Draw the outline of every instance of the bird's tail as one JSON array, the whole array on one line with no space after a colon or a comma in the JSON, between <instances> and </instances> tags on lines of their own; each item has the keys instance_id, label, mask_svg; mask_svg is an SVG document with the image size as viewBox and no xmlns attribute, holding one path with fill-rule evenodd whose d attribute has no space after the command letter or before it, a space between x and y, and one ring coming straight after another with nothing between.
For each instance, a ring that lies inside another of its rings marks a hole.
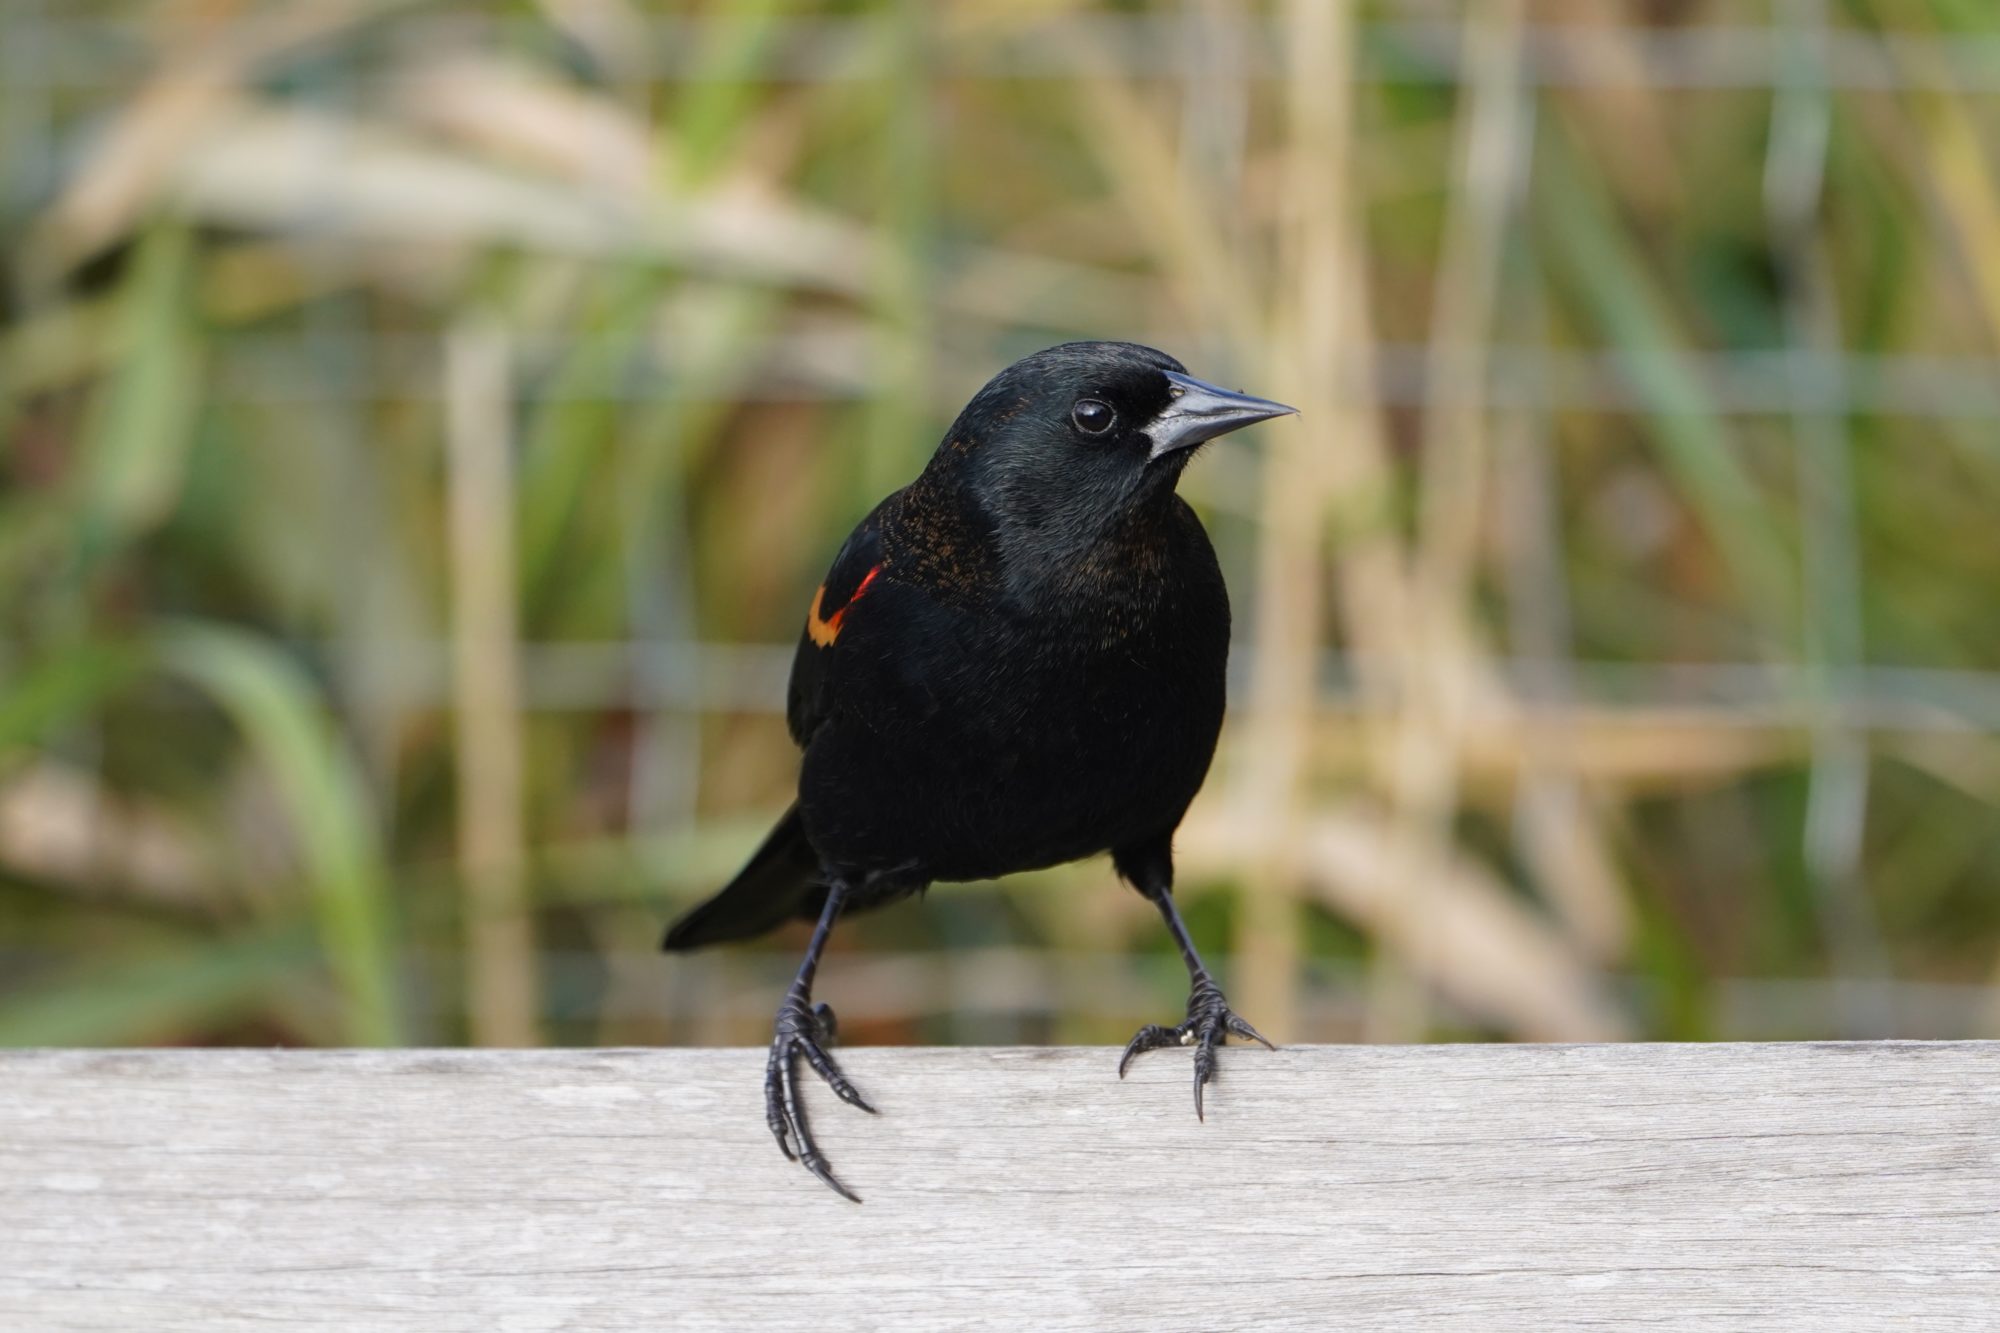
<instances>
[{"instance_id":1,"label":"bird's tail","mask_svg":"<svg viewBox=\"0 0 2000 1333\"><path fill-rule=\"evenodd\" d=\"M761 935L799 914L821 890L819 861L805 835L796 804L788 810L740 872L724 888L677 920L667 931L662 947L669 951L684 951L726 941L746 939Z\"/></svg>"}]
</instances>

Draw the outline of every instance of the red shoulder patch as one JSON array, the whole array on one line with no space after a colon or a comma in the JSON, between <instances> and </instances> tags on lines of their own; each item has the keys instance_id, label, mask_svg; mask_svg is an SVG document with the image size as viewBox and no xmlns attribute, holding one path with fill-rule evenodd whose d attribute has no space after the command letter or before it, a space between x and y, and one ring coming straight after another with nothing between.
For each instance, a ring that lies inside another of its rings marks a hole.
<instances>
[{"instance_id":1,"label":"red shoulder patch","mask_svg":"<svg viewBox=\"0 0 2000 1333\"><path fill-rule=\"evenodd\" d=\"M882 569L879 564L870 568L848 598L839 606L829 612L823 607L827 586L822 584L816 592L807 620L807 632L812 641L821 648L830 647L837 640L844 618L848 611L867 591Z\"/></svg>"}]
</instances>

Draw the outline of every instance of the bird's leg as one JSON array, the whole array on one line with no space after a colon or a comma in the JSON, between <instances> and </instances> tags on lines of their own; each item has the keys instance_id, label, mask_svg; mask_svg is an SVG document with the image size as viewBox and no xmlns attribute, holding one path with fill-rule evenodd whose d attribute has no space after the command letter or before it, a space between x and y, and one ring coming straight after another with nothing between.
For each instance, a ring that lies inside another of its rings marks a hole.
<instances>
[{"instance_id":1,"label":"bird's leg","mask_svg":"<svg viewBox=\"0 0 2000 1333\"><path fill-rule=\"evenodd\" d=\"M1259 1042L1269 1049L1276 1048L1246 1021L1230 1010L1223 992L1204 965L1174 905L1171 892L1163 888L1146 894L1159 908L1188 968L1191 986L1185 1022L1173 1027L1148 1025L1135 1034L1121 1058L1118 1073L1122 1079L1131 1061L1139 1054L1170 1045L1194 1045L1194 1099L1198 1117L1204 1119L1203 1086L1214 1076L1217 1049L1231 1035Z\"/></svg>"},{"instance_id":2,"label":"bird's leg","mask_svg":"<svg viewBox=\"0 0 2000 1333\"><path fill-rule=\"evenodd\" d=\"M796 1158L824 1184L857 1203L860 1199L834 1177L809 1131L798 1087L798 1063L801 1056L842 1101L874 1114L874 1109L861 1097L824 1048L832 1044L836 1028L831 1007L811 1002L811 989L819 958L846 896L846 886L837 881L829 886L827 899L799 969L777 1013L766 1075L767 1124L788 1159Z\"/></svg>"}]
</instances>

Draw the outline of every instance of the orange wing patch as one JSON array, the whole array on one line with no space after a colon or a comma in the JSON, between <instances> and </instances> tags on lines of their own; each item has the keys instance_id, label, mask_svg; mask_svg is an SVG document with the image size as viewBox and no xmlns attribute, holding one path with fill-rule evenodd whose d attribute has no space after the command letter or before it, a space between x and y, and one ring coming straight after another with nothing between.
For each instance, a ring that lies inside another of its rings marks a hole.
<instances>
[{"instance_id":1,"label":"orange wing patch","mask_svg":"<svg viewBox=\"0 0 2000 1333\"><path fill-rule=\"evenodd\" d=\"M807 622L807 632L812 641L821 648L831 647L837 639L845 616L850 608L862 597L879 574L881 565L871 567L847 600L828 615L822 615L826 584L821 584L816 592Z\"/></svg>"}]
</instances>

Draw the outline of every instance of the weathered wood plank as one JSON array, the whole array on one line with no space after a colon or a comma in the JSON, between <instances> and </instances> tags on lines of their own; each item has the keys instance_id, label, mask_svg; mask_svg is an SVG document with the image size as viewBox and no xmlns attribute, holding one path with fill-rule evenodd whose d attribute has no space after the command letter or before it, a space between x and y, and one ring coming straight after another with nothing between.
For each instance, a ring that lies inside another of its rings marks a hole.
<instances>
[{"instance_id":1,"label":"weathered wood plank","mask_svg":"<svg viewBox=\"0 0 2000 1333\"><path fill-rule=\"evenodd\" d=\"M1148 1056L1121 1085L1110 1050L849 1050L845 1066L884 1113L873 1119L816 1096L816 1125L836 1166L869 1202L846 1204L780 1158L762 1125L760 1051L400 1052L29 1052L0 1054L0 1328L29 1330L293 1327L441 1330L1030 1327L1048 1329L1290 1328L1384 1330L1735 1328L1990 1330L2000 1326L2000 1043L1863 1045L1319 1048L1228 1051L1203 1125L1192 1116L1185 1053Z\"/></svg>"}]
</instances>

